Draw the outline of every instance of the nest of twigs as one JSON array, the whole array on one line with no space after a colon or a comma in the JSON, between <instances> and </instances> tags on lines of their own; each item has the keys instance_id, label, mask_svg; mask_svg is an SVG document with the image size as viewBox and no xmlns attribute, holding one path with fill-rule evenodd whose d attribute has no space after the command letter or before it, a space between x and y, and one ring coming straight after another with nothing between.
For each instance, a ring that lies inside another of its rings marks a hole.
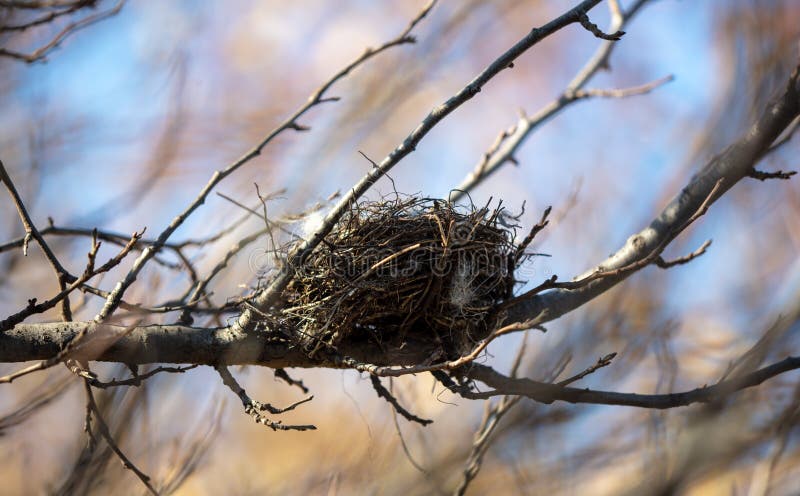
<instances>
[{"instance_id":1,"label":"nest of twigs","mask_svg":"<svg viewBox=\"0 0 800 496\"><path fill-rule=\"evenodd\" d=\"M445 356L458 357L490 332L497 305L511 297L514 284L513 272L518 259L513 230L500 223L503 210L500 206L493 208L458 207L446 201L420 198L398 198L392 201L363 202L353 206L321 244L304 262L283 294L281 318L284 325L311 354L321 349L335 350L343 341L370 340L378 344L402 345L409 340L434 342Z\"/></svg>"}]
</instances>

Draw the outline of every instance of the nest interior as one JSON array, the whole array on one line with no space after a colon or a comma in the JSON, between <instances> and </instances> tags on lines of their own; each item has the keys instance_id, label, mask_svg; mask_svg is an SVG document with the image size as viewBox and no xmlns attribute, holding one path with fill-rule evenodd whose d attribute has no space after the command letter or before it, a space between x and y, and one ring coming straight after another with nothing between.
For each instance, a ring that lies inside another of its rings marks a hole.
<instances>
[{"instance_id":1,"label":"nest interior","mask_svg":"<svg viewBox=\"0 0 800 496\"><path fill-rule=\"evenodd\" d=\"M358 203L347 212L321 244L299 267L295 267L296 275L284 291L281 313L281 326L311 353L323 348L336 350L342 342L368 340L380 346L401 346L409 340L434 343L446 357L456 357L469 350L491 331L496 306L512 296L517 247L514 243L514 230L499 223L503 207L490 208L460 207L442 200L412 197L387 201Z\"/></svg>"}]
</instances>

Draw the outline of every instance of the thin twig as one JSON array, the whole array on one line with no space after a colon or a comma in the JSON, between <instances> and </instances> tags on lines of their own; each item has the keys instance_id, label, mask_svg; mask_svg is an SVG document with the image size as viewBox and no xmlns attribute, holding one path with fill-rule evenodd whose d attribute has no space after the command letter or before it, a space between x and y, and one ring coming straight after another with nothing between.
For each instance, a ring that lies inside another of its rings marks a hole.
<instances>
[{"instance_id":1,"label":"thin twig","mask_svg":"<svg viewBox=\"0 0 800 496\"><path fill-rule=\"evenodd\" d=\"M543 213L539 222L532 227L528 235L519 244L514 258L517 263L521 260L527 248L534 239L537 234L546 227L549 223L548 217L552 211L552 207L548 206Z\"/></svg>"},{"instance_id":2,"label":"thin twig","mask_svg":"<svg viewBox=\"0 0 800 496\"><path fill-rule=\"evenodd\" d=\"M88 381L92 387L101 388L105 388L125 386L132 386L136 387L141 386L144 381L160 373L177 373L181 374L199 366L195 364L183 367L159 366L143 374L136 374L132 377L128 379L103 381L99 380L93 372L84 370L79 375Z\"/></svg>"},{"instance_id":3,"label":"thin twig","mask_svg":"<svg viewBox=\"0 0 800 496\"><path fill-rule=\"evenodd\" d=\"M115 6L108 10L96 13L78 21L70 23L66 26L53 38L47 43L29 54L10 50L0 47L0 56L4 56L21 60L26 62L31 63L45 59L49 52L56 48L70 35L80 30L107 18L111 17L117 14L125 4L126 0L120 0Z\"/></svg>"},{"instance_id":4,"label":"thin twig","mask_svg":"<svg viewBox=\"0 0 800 496\"><path fill-rule=\"evenodd\" d=\"M81 287L88 281L99 274L107 272L119 264L130 252L142 234L143 233L133 233L129 242L126 246L99 268L93 268L94 260L99 244L95 242L89 254L89 262L83 274L68 285L63 288L59 293L42 303L36 303L36 299L31 299L25 309L11 315L2 321L0 321L0 332L8 330L24 320L31 315L43 312L53 307L61 301L66 299L70 293Z\"/></svg>"},{"instance_id":5,"label":"thin twig","mask_svg":"<svg viewBox=\"0 0 800 496\"><path fill-rule=\"evenodd\" d=\"M26 233L23 243L23 254L27 256L28 241L32 238L39 244L46 258L52 267L56 274L60 291L63 293L66 289L68 284L75 281L75 277L66 270L59 261L35 226L1 159L0 161L0 182L5 184L19 215ZM67 321L72 321L72 315L68 298L63 297L62 301L61 314L62 320ZM6 327L0 326L0 330Z\"/></svg>"},{"instance_id":6,"label":"thin twig","mask_svg":"<svg viewBox=\"0 0 800 496\"><path fill-rule=\"evenodd\" d=\"M595 364L579 373L567 379L558 382L557 384L561 386L566 386L575 382L593 373L597 370L611 364L612 360L616 357L617 353L613 352L611 353L599 358Z\"/></svg>"},{"instance_id":7,"label":"thin twig","mask_svg":"<svg viewBox=\"0 0 800 496\"><path fill-rule=\"evenodd\" d=\"M108 445L118 457L125 468L132 471L148 489L152 494L156 495L160 494L150 482L150 478L133 464L115 442L103 417L95 401L93 393L88 381L84 381L84 388L87 398L87 410L92 412L98 427L99 432L106 441ZM92 417L87 417L87 419L91 419Z\"/></svg>"},{"instance_id":8,"label":"thin twig","mask_svg":"<svg viewBox=\"0 0 800 496\"><path fill-rule=\"evenodd\" d=\"M24 31L36 26L50 23L60 17L71 14L82 8L88 7L88 3L80 1L76 1L65 9L60 11L52 11L38 18L20 24L12 25L0 25L0 32L7 31Z\"/></svg>"},{"instance_id":9,"label":"thin twig","mask_svg":"<svg viewBox=\"0 0 800 496\"><path fill-rule=\"evenodd\" d=\"M664 260L661 256L657 257L654 264L663 269L667 269L677 265L685 264L706 253L707 249L711 246L713 240L706 240L697 250L687 255L668 261Z\"/></svg>"},{"instance_id":10,"label":"thin twig","mask_svg":"<svg viewBox=\"0 0 800 496\"><path fill-rule=\"evenodd\" d=\"M295 430L299 431L316 430L316 426L312 425L293 425L283 424L279 421L272 421L262 414L263 411L267 411L272 414L280 414L292 410L302 404L313 400L313 395L283 408L278 408L274 407L268 403L263 403L253 400L239 384L229 371L227 367L219 365L215 367L224 384L240 398L247 414L251 416L255 421L268 427L274 431L279 430Z\"/></svg>"},{"instance_id":11,"label":"thin twig","mask_svg":"<svg viewBox=\"0 0 800 496\"><path fill-rule=\"evenodd\" d=\"M575 91L573 95L576 99L589 98L625 98L635 96L645 95L662 86L674 80L674 75L669 75L662 78L640 85L626 88L604 89L593 88Z\"/></svg>"},{"instance_id":12,"label":"thin twig","mask_svg":"<svg viewBox=\"0 0 800 496\"><path fill-rule=\"evenodd\" d=\"M433 422L433 420L421 418L413 414L399 404L398 400L381 384L379 377L370 374L370 379L373 387L378 395L385 400L394 408L396 412L403 416L406 420L418 423L424 426L428 425Z\"/></svg>"},{"instance_id":13,"label":"thin twig","mask_svg":"<svg viewBox=\"0 0 800 496\"><path fill-rule=\"evenodd\" d=\"M273 371L275 377L280 379L290 385L295 386L301 389L305 394L309 394L309 389L304 384L302 380L297 380L292 378L285 370L286 369L278 368Z\"/></svg>"},{"instance_id":14,"label":"thin twig","mask_svg":"<svg viewBox=\"0 0 800 496\"><path fill-rule=\"evenodd\" d=\"M597 25L591 22L586 14L582 13L579 17L579 21L582 26L597 37L604 40L611 41L616 41L620 40L625 33L624 31L618 30L616 32L608 34L603 32Z\"/></svg>"},{"instance_id":15,"label":"thin twig","mask_svg":"<svg viewBox=\"0 0 800 496\"><path fill-rule=\"evenodd\" d=\"M797 174L797 171L786 171L780 170L773 172L766 172L754 169L748 173L748 177L749 177L763 181L770 179L775 179L788 180L793 176Z\"/></svg>"},{"instance_id":16,"label":"thin twig","mask_svg":"<svg viewBox=\"0 0 800 496\"><path fill-rule=\"evenodd\" d=\"M616 44L614 40L606 40L598 48L594 54L567 85L560 96L529 117L523 111L516 124L503 131L482 156L479 162L455 190L451 197L451 201L457 201L481 183L506 163L518 164L515 155L517 151L533 132L560 112L574 103L594 97L612 97L616 98L644 94L667 82L668 78L625 90L582 90L585 86L600 70L608 68L608 60ZM609 32L619 32L649 0L637 0L626 12L622 12L617 2L608 2L612 13Z\"/></svg>"}]
</instances>

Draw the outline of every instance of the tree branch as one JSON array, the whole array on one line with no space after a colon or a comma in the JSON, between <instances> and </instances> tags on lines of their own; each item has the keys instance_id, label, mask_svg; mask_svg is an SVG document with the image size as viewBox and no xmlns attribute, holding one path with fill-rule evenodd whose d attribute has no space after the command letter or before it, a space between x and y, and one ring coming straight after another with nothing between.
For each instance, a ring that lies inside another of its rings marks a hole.
<instances>
[{"instance_id":1,"label":"tree branch","mask_svg":"<svg viewBox=\"0 0 800 496\"><path fill-rule=\"evenodd\" d=\"M24 255L27 256L28 241L32 238L39 244L46 258L52 267L56 274L60 289L62 293L67 289L67 285L75 281L75 277L66 270L52 251L47 243L35 226L19 194L1 160L0 161L0 182L4 183L13 201L25 231L25 235L22 246ZM66 296L58 301L62 301L62 320L66 321L73 320L68 298Z\"/></svg>"},{"instance_id":2,"label":"tree branch","mask_svg":"<svg viewBox=\"0 0 800 496\"><path fill-rule=\"evenodd\" d=\"M646 394L626 393L575 388L540 382L524 378L511 378L497 372L490 367L474 364L467 375L471 379L478 380L490 386L493 390L484 392L458 391L462 396L471 399L483 399L500 395L521 395L543 403L551 403L555 401L563 401L576 404L580 403L610 405L630 406L653 409L667 409L699 403L706 403L723 399L741 390L759 385L772 378L789 371L800 369L800 357L790 357L740 377L722 381L711 386L705 386L681 393L661 394Z\"/></svg>"},{"instance_id":3,"label":"tree branch","mask_svg":"<svg viewBox=\"0 0 800 496\"><path fill-rule=\"evenodd\" d=\"M150 325L131 327L90 322L67 322L20 324L0 335L0 363L50 359L59 355L76 336L83 334L80 345L75 347L69 356L80 359L135 364L161 363L215 365L259 365L273 368L314 367L342 368L347 366L326 356L311 358L301 348L277 336L266 333L248 333L225 327L215 328L202 328L178 325ZM383 349L371 343L343 344L338 351L354 359L377 365L416 365L433 355L435 345L411 342L405 347L387 347Z\"/></svg>"},{"instance_id":4,"label":"tree branch","mask_svg":"<svg viewBox=\"0 0 800 496\"><path fill-rule=\"evenodd\" d=\"M607 38L570 82L560 96L530 117L523 113L516 124L501 133L473 170L454 191L449 198L453 201L457 201L505 164L510 162L516 164L515 153L535 130L573 103L595 97L623 97L644 94L669 81L671 77L666 78L640 86L623 90L583 90L586 84L602 69L608 69L608 61L616 42ZM618 33L649 0L638 0L625 12L620 11L617 1L608 2L611 12L611 22L610 31Z\"/></svg>"},{"instance_id":5,"label":"tree branch","mask_svg":"<svg viewBox=\"0 0 800 496\"><path fill-rule=\"evenodd\" d=\"M575 279L580 281L597 273L607 273L604 277L594 278L577 288L557 289L512 301L507 309L507 322L523 321L548 310L545 321L551 321L577 308L603 293L623 280L640 268L641 262L653 257L679 234L698 213L712 204L741 179L749 175L754 166L769 149L772 144L800 113L800 65L791 75L783 93L771 102L745 135L707 163L669 203L647 228L630 237L622 248L610 257ZM635 270L617 270L633 266Z\"/></svg>"},{"instance_id":6,"label":"tree branch","mask_svg":"<svg viewBox=\"0 0 800 496\"><path fill-rule=\"evenodd\" d=\"M115 15L121 10L124 5L126 0L119 0L115 6L107 10L96 13L74 22L70 23L62 29L59 33L43 46L28 54L7 49L0 47L0 56L3 56L20 60L30 63L46 59L47 54L58 47L67 37L76 32L98 22ZM26 29L35 25L52 21L56 16L49 18L43 18L23 26L16 26L19 28ZM80 9L81 2L74 4ZM13 7L21 8L18 4L14 4ZM59 15L70 12L64 12Z\"/></svg>"}]
</instances>

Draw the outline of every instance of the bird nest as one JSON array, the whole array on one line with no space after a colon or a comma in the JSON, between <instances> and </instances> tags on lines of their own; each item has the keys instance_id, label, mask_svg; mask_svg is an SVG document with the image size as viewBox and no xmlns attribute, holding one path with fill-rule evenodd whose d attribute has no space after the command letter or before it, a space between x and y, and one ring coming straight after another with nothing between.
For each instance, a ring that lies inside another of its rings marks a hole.
<instances>
[{"instance_id":1,"label":"bird nest","mask_svg":"<svg viewBox=\"0 0 800 496\"><path fill-rule=\"evenodd\" d=\"M365 202L354 205L341 219L316 250L307 257L284 292L281 313L282 327L289 332L312 354L321 349L336 350L341 343L368 340L378 345L402 346L410 340L435 343L445 356L456 357L470 349L490 331L498 304L510 298L515 281L513 274L518 257L513 228L505 227L503 207L459 207L446 201L420 198L398 198L393 201Z\"/></svg>"}]
</instances>

